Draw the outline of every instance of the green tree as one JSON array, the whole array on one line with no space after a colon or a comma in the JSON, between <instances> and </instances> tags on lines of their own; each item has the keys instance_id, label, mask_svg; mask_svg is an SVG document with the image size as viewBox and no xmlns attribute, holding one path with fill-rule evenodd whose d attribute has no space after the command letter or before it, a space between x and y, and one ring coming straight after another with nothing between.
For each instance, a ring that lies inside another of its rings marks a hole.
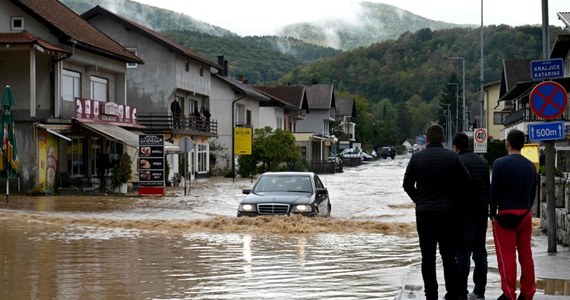
<instances>
[{"instance_id":1,"label":"green tree","mask_svg":"<svg viewBox=\"0 0 570 300\"><path fill-rule=\"evenodd\" d=\"M411 120L410 113L407 104L404 102L400 102L397 106L397 110L396 125L398 128L398 144L402 143L405 139L410 137L411 131Z\"/></svg>"},{"instance_id":2,"label":"green tree","mask_svg":"<svg viewBox=\"0 0 570 300\"><path fill-rule=\"evenodd\" d=\"M252 149L252 155L248 155L240 156L239 161L240 168L239 173L242 177L248 177L254 174L269 171L276 171L283 167L290 170L301 157L300 147L296 143L295 138L291 132L284 131L280 128L273 131L271 127L264 127L266 128L255 129L254 133Z\"/></svg>"}]
</instances>

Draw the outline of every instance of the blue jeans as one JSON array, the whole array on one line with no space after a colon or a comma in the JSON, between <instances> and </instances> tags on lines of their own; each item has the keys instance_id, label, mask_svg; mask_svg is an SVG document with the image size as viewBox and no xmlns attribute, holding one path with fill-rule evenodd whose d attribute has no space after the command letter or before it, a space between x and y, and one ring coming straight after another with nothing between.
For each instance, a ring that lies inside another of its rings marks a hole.
<instances>
[{"instance_id":1,"label":"blue jeans","mask_svg":"<svg viewBox=\"0 0 570 300\"><path fill-rule=\"evenodd\" d=\"M459 294L461 298L466 298L468 293L468 281L470 270L471 255L475 265L473 275L474 288L473 293L479 296L484 296L486 287L488 266L486 246L486 237L488 221L488 216L484 214L476 216L467 216L460 221L460 227L457 254L457 261L459 281L458 286Z\"/></svg>"}]
</instances>

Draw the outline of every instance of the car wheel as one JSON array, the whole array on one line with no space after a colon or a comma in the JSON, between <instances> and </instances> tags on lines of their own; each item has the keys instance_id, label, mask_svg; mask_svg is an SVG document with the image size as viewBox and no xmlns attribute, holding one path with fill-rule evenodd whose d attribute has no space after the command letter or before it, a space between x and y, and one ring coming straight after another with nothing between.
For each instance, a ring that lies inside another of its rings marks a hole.
<instances>
[{"instance_id":1,"label":"car wheel","mask_svg":"<svg viewBox=\"0 0 570 300\"><path fill-rule=\"evenodd\" d=\"M331 213L331 207L332 207L330 203L328 205L326 215L325 213L324 217L330 217Z\"/></svg>"}]
</instances>

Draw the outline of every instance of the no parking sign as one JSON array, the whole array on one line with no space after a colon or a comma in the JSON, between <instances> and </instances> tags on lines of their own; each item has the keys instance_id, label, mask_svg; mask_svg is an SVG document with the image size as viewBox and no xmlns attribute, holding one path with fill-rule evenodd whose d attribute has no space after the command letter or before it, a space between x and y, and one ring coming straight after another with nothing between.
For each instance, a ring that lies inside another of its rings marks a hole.
<instances>
[{"instance_id":1,"label":"no parking sign","mask_svg":"<svg viewBox=\"0 0 570 300\"><path fill-rule=\"evenodd\" d=\"M532 111L538 116L544 119L554 119L563 114L567 106L568 96L563 86L556 82L552 81L546 81L538 84L533 88L529 96L529 101Z\"/></svg>"},{"instance_id":2,"label":"no parking sign","mask_svg":"<svg viewBox=\"0 0 570 300\"><path fill-rule=\"evenodd\" d=\"M486 153L487 151L487 129L485 128L475 128L473 133L474 145L474 152L477 153Z\"/></svg>"}]
</instances>

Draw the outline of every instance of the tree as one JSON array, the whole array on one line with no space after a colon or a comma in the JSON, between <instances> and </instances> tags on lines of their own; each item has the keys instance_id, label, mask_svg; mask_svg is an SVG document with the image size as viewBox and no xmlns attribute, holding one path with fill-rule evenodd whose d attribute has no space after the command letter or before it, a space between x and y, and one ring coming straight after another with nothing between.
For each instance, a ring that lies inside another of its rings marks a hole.
<instances>
[{"instance_id":1,"label":"tree","mask_svg":"<svg viewBox=\"0 0 570 300\"><path fill-rule=\"evenodd\" d=\"M239 161L239 174L243 177L248 177L252 174L261 173L268 171L276 171L283 167L290 170L301 157L300 147L296 143L295 138L291 132L284 131L280 128L273 131L271 127L266 127L259 129L255 129L254 133L252 149L252 155L244 156L240 156Z\"/></svg>"},{"instance_id":2,"label":"tree","mask_svg":"<svg viewBox=\"0 0 570 300\"><path fill-rule=\"evenodd\" d=\"M396 125L399 130L398 135L398 142L402 142L406 139L410 137L411 131L411 125L412 121L410 115L407 104L404 102L400 102L397 106L397 110Z\"/></svg>"}]
</instances>

